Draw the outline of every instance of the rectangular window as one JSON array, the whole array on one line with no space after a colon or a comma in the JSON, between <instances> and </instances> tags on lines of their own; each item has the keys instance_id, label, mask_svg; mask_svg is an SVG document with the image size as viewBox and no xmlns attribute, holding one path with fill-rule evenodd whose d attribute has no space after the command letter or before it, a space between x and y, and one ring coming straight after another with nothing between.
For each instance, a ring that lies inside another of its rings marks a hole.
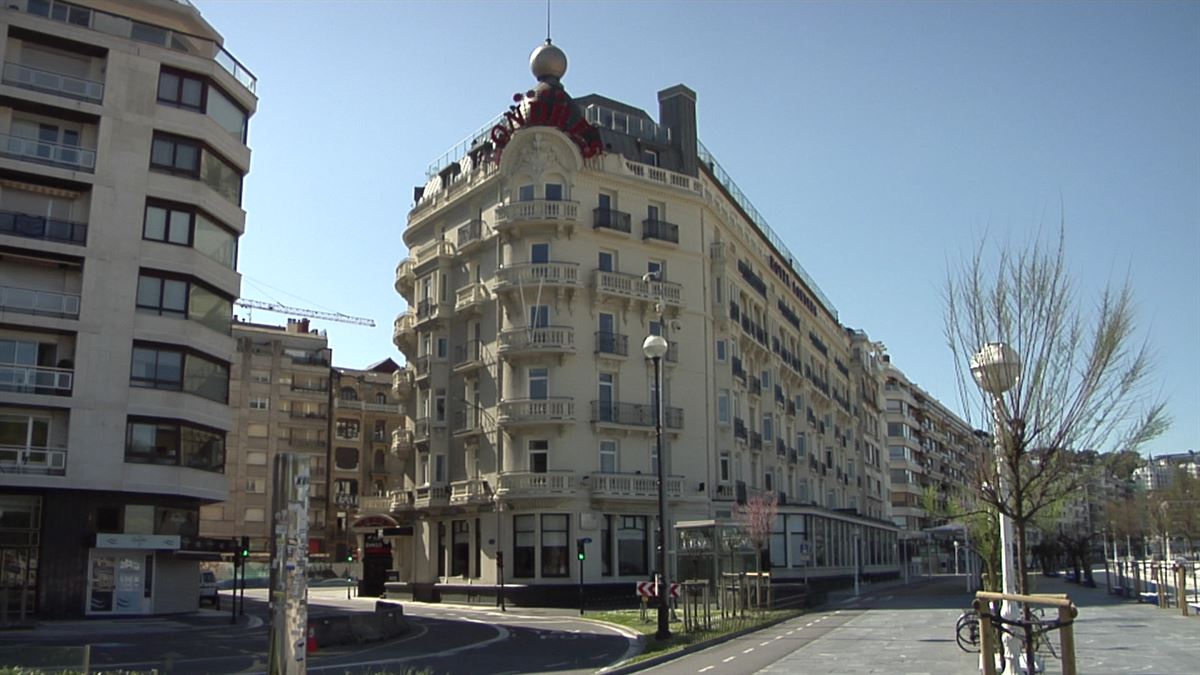
<instances>
[{"instance_id":1,"label":"rectangular window","mask_svg":"<svg viewBox=\"0 0 1200 675\"><path fill-rule=\"evenodd\" d=\"M144 274L139 276L138 282L136 306L139 311L162 315L172 315L182 318L186 317L187 307L188 283L182 280L161 278Z\"/></svg>"},{"instance_id":2,"label":"rectangular window","mask_svg":"<svg viewBox=\"0 0 1200 675\"><path fill-rule=\"evenodd\" d=\"M160 72L157 98L158 102L199 112L204 110L205 82L201 77L177 71L164 69Z\"/></svg>"},{"instance_id":3,"label":"rectangular window","mask_svg":"<svg viewBox=\"0 0 1200 675\"><path fill-rule=\"evenodd\" d=\"M515 578L531 578L535 576L536 543L537 539L536 526L536 515L516 515L513 519L513 527L514 535L512 573Z\"/></svg>"},{"instance_id":4,"label":"rectangular window","mask_svg":"<svg viewBox=\"0 0 1200 675\"><path fill-rule=\"evenodd\" d=\"M172 465L223 473L225 461L225 432L170 420L161 420L146 418L130 418L127 422L127 431L125 455L125 462Z\"/></svg>"},{"instance_id":5,"label":"rectangular window","mask_svg":"<svg viewBox=\"0 0 1200 675\"><path fill-rule=\"evenodd\" d=\"M227 364L211 360L198 354L172 348L134 343L131 367L131 386L183 391L223 403L228 401L229 368Z\"/></svg>"},{"instance_id":6,"label":"rectangular window","mask_svg":"<svg viewBox=\"0 0 1200 675\"><path fill-rule=\"evenodd\" d=\"M548 398L548 369L543 367L532 367L528 369L528 398L538 400L543 400Z\"/></svg>"},{"instance_id":7,"label":"rectangular window","mask_svg":"<svg viewBox=\"0 0 1200 675\"><path fill-rule=\"evenodd\" d=\"M617 255L615 251L602 250L598 252L598 269L603 272L614 272L617 268Z\"/></svg>"},{"instance_id":8,"label":"rectangular window","mask_svg":"<svg viewBox=\"0 0 1200 675\"><path fill-rule=\"evenodd\" d=\"M541 574L542 578L553 577L564 577L569 576L568 554L569 522L569 514L542 514L541 519Z\"/></svg>"},{"instance_id":9,"label":"rectangular window","mask_svg":"<svg viewBox=\"0 0 1200 675\"><path fill-rule=\"evenodd\" d=\"M450 575L455 576L467 577L469 573L468 563L470 551L470 535L469 520L453 520L452 525L451 558Z\"/></svg>"},{"instance_id":10,"label":"rectangular window","mask_svg":"<svg viewBox=\"0 0 1200 675\"><path fill-rule=\"evenodd\" d=\"M529 328L544 328L549 326L549 309L548 305L535 305L530 307Z\"/></svg>"},{"instance_id":11,"label":"rectangular window","mask_svg":"<svg viewBox=\"0 0 1200 675\"><path fill-rule=\"evenodd\" d=\"M251 478L246 480L245 489L246 493L261 494L265 494L266 490L266 481L262 478Z\"/></svg>"},{"instance_id":12,"label":"rectangular window","mask_svg":"<svg viewBox=\"0 0 1200 675\"><path fill-rule=\"evenodd\" d=\"M202 146L199 142L178 137L156 134L153 140L150 164L151 168L177 174L181 174L194 178L200 178Z\"/></svg>"},{"instance_id":13,"label":"rectangular window","mask_svg":"<svg viewBox=\"0 0 1200 675\"><path fill-rule=\"evenodd\" d=\"M764 414L762 417L762 438L764 442L769 442L774 440L774 419L772 414Z\"/></svg>"},{"instance_id":14,"label":"rectangular window","mask_svg":"<svg viewBox=\"0 0 1200 675\"><path fill-rule=\"evenodd\" d=\"M359 438L360 434L360 424L358 420L346 419L339 419L336 423L336 436L341 439L352 440Z\"/></svg>"},{"instance_id":15,"label":"rectangular window","mask_svg":"<svg viewBox=\"0 0 1200 675\"><path fill-rule=\"evenodd\" d=\"M237 235L217 223L205 214L191 207L163 202L148 202L145 209L143 239L196 248L199 252L227 267L235 269L237 253Z\"/></svg>"},{"instance_id":16,"label":"rectangular window","mask_svg":"<svg viewBox=\"0 0 1200 675\"><path fill-rule=\"evenodd\" d=\"M264 522L265 518L265 511L261 508L247 508L244 512L244 522Z\"/></svg>"},{"instance_id":17,"label":"rectangular window","mask_svg":"<svg viewBox=\"0 0 1200 675\"><path fill-rule=\"evenodd\" d=\"M645 576L648 572L648 560L647 549L648 541L646 516L620 516L620 527L617 533L618 565L618 574L622 576Z\"/></svg>"},{"instance_id":18,"label":"rectangular window","mask_svg":"<svg viewBox=\"0 0 1200 675\"><path fill-rule=\"evenodd\" d=\"M647 271L656 281L665 281L666 265L665 261L659 260L650 260L647 264Z\"/></svg>"},{"instance_id":19,"label":"rectangular window","mask_svg":"<svg viewBox=\"0 0 1200 675\"><path fill-rule=\"evenodd\" d=\"M729 424L731 415L730 412L730 395L728 389L722 389L718 391L717 400L718 423L723 424Z\"/></svg>"},{"instance_id":20,"label":"rectangular window","mask_svg":"<svg viewBox=\"0 0 1200 675\"><path fill-rule=\"evenodd\" d=\"M528 471L535 473L546 473L548 470L548 440L540 439L529 440L528 447Z\"/></svg>"},{"instance_id":21,"label":"rectangular window","mask_svg":"<svg viewBox=\"0 0 1200 675\"><path fill-rule=\"evenodd\" d=\"M547 183L545 186L545 199L549 201L560 201L564 199L564 193L562 184Z\"/></svg>"},{"instance_id":22,"label":"rectangular window","mask_svg":"<svg viewBox=\"0 0 1200 675\"><path fill-rule=\"evenodd\" d=\"M549 255L550 247L549 243L541 242L530 245L530 263L537 264L547 263L551 260Z\"/></svg>"},{"instance_id":23,"label":"rectangular window","mask_svg":"<svg viewBox=\"0 0 1200 675\"><path fill-rule=\"evenodd\" d=\"M716 340L715 346L716 358L718 362L725 362L727 359L727 342L723 339Z\"/></svg>"},{"instance_id":24,"label":"rectangular window","mask_svg":"<svg viewBox=\"0 0 1200 675\"><path fill-rule=\"evenodd\" d=\"M518 200L523 202L526 201L532 201L534 198L534 185L521 185L518 190Z\"/></svg>"},{"instance_id":25,"label":"rectangular window","mask_svg":"<svg viewBox=\"0 0 1200 675\"><path fill-rule=\"evenodd\" d=\"M268 410L270 406L270 399L262 397L254 397L249 399L249 408L253 410Z\"/></svg>"},{"instance_id":26,"label":"rectangular window","mask_svg":"<svg viewBox=\"0 0 1200 675\"><path fill-rule=\"evenodd\" d=\"M618 446L616 440L606 439L602 439L599 444L600 464L600 473L616 473L618 470Z\"/></svg>"},{"instance_id":27,"label":"rectangular window","mask_svg":"<svg viewBox=\"0 0 1200 675\"><path fill-rule=\"evenodd\" d=\"M438 337L436 341L436 359L446 359L448 352L448 342L446 337Z\"/></svg>"},{"instance_id":28,"label":"rectangular window","mask_svg":"<svg viewBox=\"0 0 1200 675\"><path fill-rule=\"evenodd\" d=\"M719 458L719 470L718 474L720 482L727 483L730 481L730 456L728 452L723 452Z\"/></svg>"},{"instance_id":29,"label":"rectangular window","mask_svg":"<svg viewBox=\"0 0 1200 675\"><path fill-rule=\"evenodd\" d=\"M232 300L204 284L187 279L169 277L162 273L151 271L142 271L138 281L136 307L139 312L190 319L220 333L229 334L232 315Z\"/></svg>"}]
</instances>

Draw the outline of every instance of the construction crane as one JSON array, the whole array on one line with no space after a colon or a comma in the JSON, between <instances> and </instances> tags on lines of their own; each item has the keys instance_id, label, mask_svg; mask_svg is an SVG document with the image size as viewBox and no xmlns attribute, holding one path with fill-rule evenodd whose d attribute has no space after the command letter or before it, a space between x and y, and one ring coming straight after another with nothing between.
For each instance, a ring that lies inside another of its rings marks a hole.
<instances>
[{"instance_id":1,"label":"construction crane","mask_svg":"<svg viewBox=\"0 0 1200 675\"><path fill-rule=\"evenodd\" d=\"M289 306L278 303L243 298L236 301L234 305L248 309L258 309L266 311L297 316L370 327L375 327L375 322L370 318L352 316L338 312L327 312Z\"/></svg>"}]
</instances>

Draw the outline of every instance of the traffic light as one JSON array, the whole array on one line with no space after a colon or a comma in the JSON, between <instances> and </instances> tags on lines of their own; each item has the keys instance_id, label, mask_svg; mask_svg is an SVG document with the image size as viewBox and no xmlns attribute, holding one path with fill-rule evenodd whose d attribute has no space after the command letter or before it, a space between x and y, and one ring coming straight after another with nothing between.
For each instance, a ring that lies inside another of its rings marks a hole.
<instances>
[{"instance_id":1,"label":"traffic light","mask_svg":"<svg viewBox=\"0 0 1200 675\"><path fill-rule=\"evenodd\" d=\"M245 559L250 556L249 543L249 536L241 536L241 543L239 555L240 559Z\"/></svg>"},{"instance_id":2,"label":"traffic light","mask_svg":"<svg viewBox=\"0 0 1200 675\"><path fill-rule=\"evenodd\" d=\"M577 540L577 559L582 562L586 559L585 542L581 540Z\"/></svg>"}]
</instances>

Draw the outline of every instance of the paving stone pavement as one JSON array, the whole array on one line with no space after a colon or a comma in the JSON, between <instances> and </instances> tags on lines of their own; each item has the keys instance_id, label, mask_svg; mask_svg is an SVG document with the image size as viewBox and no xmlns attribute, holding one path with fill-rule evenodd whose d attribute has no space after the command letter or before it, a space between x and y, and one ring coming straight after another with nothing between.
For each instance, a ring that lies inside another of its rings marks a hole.
<instances>
[{"instance_id":1,"label":"paving stone pavement","mask_svg":"<svg viewBox=\"0 0 1200 675\"><path fill-rule=\"evenodd\" d=\"M895 675L946 675L978 672L978 656L960 651L952 634L957 616L970 602L962 577L947 577L912 586L883 590L858 602L850 598L831 598L831 606L853 611L864 609L845 624L759 672L779 675L806 672L837 674L884 673ZM1103 572L1096 574L1098 589L1085 588L1056 578L1033 577L1035 593L1067 593L1080 608L1075 630L1078 672L1082 674L1141 673L1160 675L1180 675L1200 672L1200 616L1183 617L1178 609L1165 610L1111 596L1106 592ZM1045 673L1061 673L1061 661L1049 659Z\"/></svg>"}]
</instances>

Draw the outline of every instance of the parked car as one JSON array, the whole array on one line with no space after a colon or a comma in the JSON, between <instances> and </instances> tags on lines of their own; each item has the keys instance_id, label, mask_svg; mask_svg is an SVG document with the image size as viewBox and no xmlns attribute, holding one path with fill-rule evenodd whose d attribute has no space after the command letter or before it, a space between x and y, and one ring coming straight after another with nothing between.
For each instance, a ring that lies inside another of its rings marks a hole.
<instances>
[{"instance_id":1,"label":"parked car","mask_svg":"<svg viewBox=\"0 0 1200 675\"><path fill-rule=\"evenodd\" d=\"M220 598L218 590L218 582L215 573L211 571L204 570L200 572L199 595L200 605L207 601L216 609L220 609Z\"/></svg>"}]
</instances>

